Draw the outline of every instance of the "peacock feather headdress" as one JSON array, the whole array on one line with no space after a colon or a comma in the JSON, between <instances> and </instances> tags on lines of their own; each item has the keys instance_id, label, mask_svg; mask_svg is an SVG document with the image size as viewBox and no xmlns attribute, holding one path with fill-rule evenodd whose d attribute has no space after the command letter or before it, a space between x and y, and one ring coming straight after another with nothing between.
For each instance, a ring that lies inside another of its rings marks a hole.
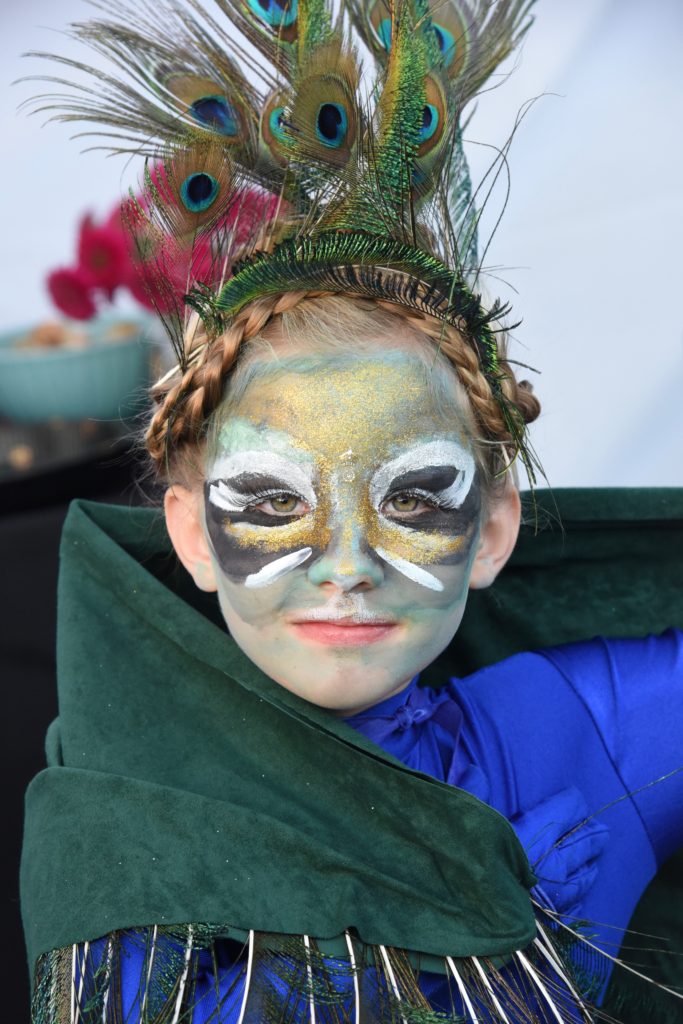
<instances>
[{"instance_id":1,"label":"peacock feather headdress","mask_svg":"<svg viewBox=\"0 0 683 1024\"><path fill-rule=\"evenodd\" d=\"M533 480L533 461L520 411L505 396L497 336L507 308L496 302L486 309L478 289L477 229L481 210L476 208L462 142L463 111L529 29L531 0L343 0L338 8L328 0L215 0L216 18L196 0L169 0L163 5L94 2L102 17L72 26L73 34L111 62L112 71L102 73L70 59L56 59L91 78L86 86L55 78L49 80L72 87L68 93L39 97L36 104L60 120L85 122L112 149L146 156L143 188L126 203L126 214L153 300L166 325L182 372L202 351L185 343L189 314L198 313L209 337L219 334L246 305L261 296L293 291L343 292L371 297L419 310L455 327L473 349L512 439ZM376 68L371 76L364 75L361 51L370 52Z\"/></svg>"}]
</instances>

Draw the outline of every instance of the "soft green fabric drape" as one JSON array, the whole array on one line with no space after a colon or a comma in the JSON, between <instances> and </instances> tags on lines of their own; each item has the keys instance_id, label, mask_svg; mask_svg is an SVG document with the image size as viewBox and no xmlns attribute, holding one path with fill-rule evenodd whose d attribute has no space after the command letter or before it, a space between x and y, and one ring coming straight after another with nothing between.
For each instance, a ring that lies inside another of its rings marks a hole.
<instances>
[{"instance_id":1,"label":"soft green fabric drape","mask_svg":"<svg viewBox=\"0 0 683 1024\"><path fill-rule=\"evenodd\" d=\"M364 941L453 956L504 954L529 943L535 928L527 891L534 879L522 849L508 821L472 796L405 768L340 721L292 695L257 670L222 629L190 607L149 569L173 571L165 529L154 512L76 503L64 528L60 582L58 654L60 717L48 737L49 765L29 787L22 878L22 900L30 963L43 951L99 936L113 929L157 923L214 922L240 929L334 937L353 927Z\"/></svg>"},{"instance_id":2,"label":"soft green fabric drape","mask_svg":"<svg viewBox=\"0 0 683 1024\"><path fill-rule=\"evenodd\" d=\"M501 952L524 945L534 931L526 892L533 876L508 823L473 798L406 769L334 718L294 697L258 672L225 634L214 597L201 594L177 565L158 513L82 503L73 506L63 536L59 640L60 718L49 733L49 767L29 789L22 894L30 961L44 950L102 934L116 927L180 921L223 921L236 927L332 936L351 925L367 940L449 955ZM683 622L683 490L619 490L538 492L534 526L525 527L512 561L491 590L474 592L455 642L423 676L432 681L473 670L517 651L589 637L641 635Z\"/></svg>"}]
</instances>

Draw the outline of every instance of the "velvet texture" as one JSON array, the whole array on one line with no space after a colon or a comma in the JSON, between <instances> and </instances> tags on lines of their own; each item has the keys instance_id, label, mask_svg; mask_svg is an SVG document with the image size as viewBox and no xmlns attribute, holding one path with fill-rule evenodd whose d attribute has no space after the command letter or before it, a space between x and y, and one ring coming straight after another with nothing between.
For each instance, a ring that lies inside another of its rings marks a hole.
<instances>
[{"instance_id":1,"label":"velvet texture","mask_svg":"<svg viewBox=\"0 0 683 1024\"><path fill-rule=\"evenodd\" d=\"M48 735L48 767L29 787L22 878L22 900L30 963L43 951L103 935L113 929L157 923L214 922L234 929L311 935L326 940L354 927L361 939L441 956L497 955L525 946L535 933L528 891L534 879L522 848L506 819L469 794L407 769L340 721L292 695L264 675L241 653L227 633L190 607L149 569L174 571L164 527L156 512L76 503L64 528L59 597L58 663L60 716Z\"/></svg>"},{"instance_id":2,"label":"velvet texture","mask_svg":"<svg viewBox=\"0 0 683 1024\"><path fill-rule=\"evenodd\" d=\"M528 495L523 501L525 525L511 560L492 588L471 593L464 619L451 647L422 675L433 685L449 675L463 675L516 653L599 636L614 637L642 636L683 624L683 489L573 489L536 492L536 515Z\"/></svg>"},{"instance_id":3,"label":"velvet texture","mask_svg":"<svg viewBox=\"0 0 683 1024\"><path fill-rule=\"evenodd\" d=\"M236 927L332 936L355 926L363 939L449 956L501 952L524 945L533 932L526 889L534 879L507 822L470 796L409 771L343 724L288 693L258 672L224 633L214 596L202 595L176 563L158 513L151 511L76 504L63 537L59 648L60 718L49 735L49 765L29 789L22 890L30 962L42 951L127 926L188 921L223 921ZM637 636L683 622L683 491L603 490L537 494L538 531L525 527L512 561L491 590L472 593L466 616L452 646L424 675L433 682L498 660L518 651L597 635Z\"/></svg>"}]
</instances>

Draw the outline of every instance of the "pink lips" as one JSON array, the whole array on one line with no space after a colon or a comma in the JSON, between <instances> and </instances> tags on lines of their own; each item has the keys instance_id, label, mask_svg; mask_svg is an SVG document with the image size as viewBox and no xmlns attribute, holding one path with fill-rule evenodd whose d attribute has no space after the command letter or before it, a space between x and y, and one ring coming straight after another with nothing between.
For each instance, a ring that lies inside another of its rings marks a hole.
<instances>
[{"instance_id":1,"label":"pink lips","mask_svg":"<svg viewBox=\"0 0 683 1024\"><path fill-rule=\"evenodd\" d=\"M377 642L387 637L390 633L398 628L397 623L393 622L368 622L339 619L329 621L319 620L292 622L292 627L297 634L306 640L329 646L345 647L365 645Z\"/></svg>"}]
</instances>

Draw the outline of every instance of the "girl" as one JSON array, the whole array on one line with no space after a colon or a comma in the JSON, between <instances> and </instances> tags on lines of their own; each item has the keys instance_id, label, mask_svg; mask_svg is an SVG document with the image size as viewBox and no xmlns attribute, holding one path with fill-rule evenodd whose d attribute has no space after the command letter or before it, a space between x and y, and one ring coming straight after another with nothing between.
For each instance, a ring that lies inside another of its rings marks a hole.
<instances>
[{"instance_id":1,"label":"girl","mask_svg":"<svg viewBox=\"0 0 683 1024\"><path fill-rule=\"evenodd\" d=\"M358 69L341 24L317 4L219 4L286 80L267 94L255 119L253 89L189 7L156 13L168 30L152 32L142 15L80 29L136 75L146 93L107 79L108 97L81 100L80 114L105 116L121 130L162 140L141 195L126 207L152 295L177 344L178 364L153 390L157 406L145 439L165 492L165 523L184 575L170 565L160 528L145 514L76 506L65 529L60 597L60 718L48 736L48 768L30 788L23 877L25 917L38 1021L388 1021L483 1020L515 1022L588 1020L610 974L613 928L623 928L655 868L681 843L680 704L673 693L683 657L680 634L643 641L595 641L513 657L467 677L421 686L418 676L454 640L470 590L492 585L515 545L521 515L514 460L535 468L525 429L539 403L506 360L497 307L486 310L476 289L476 225L458 127L459 112L527 27L525 6L501 1L492 12L453 4L445 12L407 1L345 12L380 61L373 114L358 100ZM195 311L189 322L171 287L180 266L188 275L181 302Z\"/></svg>"}]
</instances>

